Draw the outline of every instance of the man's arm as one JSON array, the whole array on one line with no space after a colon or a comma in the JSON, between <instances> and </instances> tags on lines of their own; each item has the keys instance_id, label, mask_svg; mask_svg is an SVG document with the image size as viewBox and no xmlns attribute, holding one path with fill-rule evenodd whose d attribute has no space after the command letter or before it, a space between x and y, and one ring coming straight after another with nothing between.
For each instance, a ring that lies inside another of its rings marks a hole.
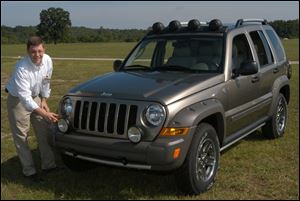
<instances>
[{"instance_id":1,"label":"man's arm","mask_svg":"<svg viewBox=\"0 0 300 201\"><path fill-rule=\"evenodd\" d=\"M44 109L46 112L50 112L50 110L47 103L47 98L42 97L41 100L40 108Z\"/></svg>"},{"instance_id":2,"label":"man's arm","mask_svg":"<svg viewBox=\"0 0 300 201\"><path fill-rule=\"evenodd\" d=\"M43 109L37 105L37 103L33 100L31 96L31 92L29 89L30 87L28 79L26 79L24 74L22 72L18 71L16 73L16 84L18 96L22 104L25 108L26 110L38 113L40 115L44 118L49 121L54 122L58 121L58 115L54 113L50 112L49 112L45 109ZM46 102L47 108L48 106ZM45 101L44 99L43 103Z\"/></svg>"}]
</instances>

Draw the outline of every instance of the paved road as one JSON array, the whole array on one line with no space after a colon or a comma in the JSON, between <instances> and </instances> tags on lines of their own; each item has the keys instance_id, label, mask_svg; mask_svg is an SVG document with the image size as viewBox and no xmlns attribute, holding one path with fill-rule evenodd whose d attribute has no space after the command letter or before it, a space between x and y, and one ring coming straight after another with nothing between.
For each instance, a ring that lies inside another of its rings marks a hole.
<instances>
[{"instance_id":1,"label":"paved road","mask_svg":"<svg viewBox=\"0 0 300 201\"><path fill-rule=\"evenodd\" d=\"M90 61L109 61L122 60L125 58L68 58L54 57L50 57L54 60L73 60ZM16 59L20 59L23 57L19 56L15 57L11 56L1 56L1 58L7 58ZM290 64L299 64L299 61L290 61Z\"/></svg>"}]
</instances>

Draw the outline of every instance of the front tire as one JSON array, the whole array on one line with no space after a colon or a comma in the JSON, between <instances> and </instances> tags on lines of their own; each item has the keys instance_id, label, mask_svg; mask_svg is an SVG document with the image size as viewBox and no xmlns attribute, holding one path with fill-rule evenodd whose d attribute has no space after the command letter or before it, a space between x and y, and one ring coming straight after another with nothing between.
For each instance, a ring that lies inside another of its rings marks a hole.
<instances>
[{"instance_id":1,"label":"front tire","mask_svg":"<svg viewBox=\"0 0 300 201\"><path fill-rule=\"evenodd\" d=\"M217 134L214 128L209 124L205 123L201 123L198 127L194 135L191 146L185 161L183 165L179 170L177 175L178 183L183 191L188 194L199 194L206 191L211 188L214 182L217 171L219 166L220 150Z\"/></svg>"},{"instance_id":2,"label":"front tire","mask_svg":"<svg viewBox=\"0 0 300 201\"><path fill-rule=\"evenodd\" d=\"M280 93L276 101L276 109L272 117L267 123L266 125L262 127L262 131L265 136L271 139L274 139L283 136L287 123L288 114L287 109L287 103L285 97Z\"/></svg>"}]
</instances>

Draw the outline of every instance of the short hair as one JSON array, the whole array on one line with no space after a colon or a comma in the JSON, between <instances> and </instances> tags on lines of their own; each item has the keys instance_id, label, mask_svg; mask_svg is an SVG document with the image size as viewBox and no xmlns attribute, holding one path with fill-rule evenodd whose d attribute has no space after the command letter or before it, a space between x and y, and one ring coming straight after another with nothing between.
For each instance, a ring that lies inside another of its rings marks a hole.
<instances>
[{"instance_id":1,"label":"short hair","mask_svg":"<svg viewBox=\"0 0 300 201\"><path fill-rule=\"evenodd\" d=\"M30 46L36 46L44 43L43 42L43 41L41 37L37 36L32 36L28 39L27 44L27 50L29 50Z\"/></svg>"}]
</instances>

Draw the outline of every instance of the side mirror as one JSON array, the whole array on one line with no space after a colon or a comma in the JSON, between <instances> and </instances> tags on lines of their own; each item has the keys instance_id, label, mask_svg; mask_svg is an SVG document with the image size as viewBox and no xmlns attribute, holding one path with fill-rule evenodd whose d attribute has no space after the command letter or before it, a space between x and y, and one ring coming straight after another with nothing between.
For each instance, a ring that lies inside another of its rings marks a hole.
<instances>
[{"instance_id":1,"label":"side mirror","mask_svg":"<svg viewBox=\"0 0 300 201\"><path fill-rule=\"evenodd\" d=\"M239 74L242 75L249 75L256 74L258 71L258 66L256 62L257 61L251 61L249 62L242 62L239 70Z\"/></svg>"},{"instance_id":2,"label":"side mirror","mask_svg":"<svg viewBox=\"0 0 300 201\"><path fill-rule=\"evenodd\" d=\"M242 62L239 69L233 69L232 74L232 78L235 78L239 76L240 75L252 75L257 73L258 71L258 63L257 65L256 61L251 61L249 62Z\"/></svg>"},{"instance_id":3,"label":"side mirror","mask_svg":"<svg viewBox=\"0 0 300 201\"><path fill-rule=\"evenodd\" d=\"M113 64L113 68L115 72L118 72L119 71L122 64L122 61L120 60L115 60Z\"/></svg>"}]
</instances>

